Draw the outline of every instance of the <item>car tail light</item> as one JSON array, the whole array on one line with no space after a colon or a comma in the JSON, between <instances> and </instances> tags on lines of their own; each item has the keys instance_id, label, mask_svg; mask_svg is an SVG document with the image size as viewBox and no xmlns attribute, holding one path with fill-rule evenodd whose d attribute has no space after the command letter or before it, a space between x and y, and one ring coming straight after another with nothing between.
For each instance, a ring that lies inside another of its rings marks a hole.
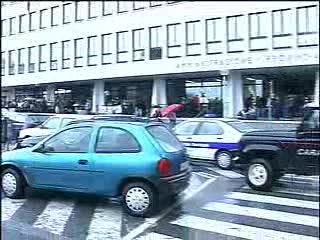
<instances>
[{"instance_id":1,"label":"car tail light","mask_svg":"<svg viewBox=\"0 0 320 240\"><path fill-rule=\"evenodd\" d=\"M161 159L158 164L158 171L160 176L163 177L170 176L171 174L171 162L167 159Z\"/></svg>"}]
</instances>

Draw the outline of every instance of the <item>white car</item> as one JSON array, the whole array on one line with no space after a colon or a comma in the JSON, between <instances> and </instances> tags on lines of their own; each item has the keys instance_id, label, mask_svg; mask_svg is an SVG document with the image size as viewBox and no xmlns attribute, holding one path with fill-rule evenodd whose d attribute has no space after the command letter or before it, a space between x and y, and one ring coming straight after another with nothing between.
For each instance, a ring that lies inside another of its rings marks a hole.
<instances>
[{"instance_id":1,"label":"white car","mask_svg":"<svg viewBox=\"0 0 320 240\"><path fill-rule=\"evenodd\" d=\"M88 115L66 114L58 114L49 118L43 123L37 127L24 129L19 132L19 137L17 138L22 139L28 137L46 136L54 133L65 126L67 124L72 121L76 120L85 119L91 119L95 116L89 115Z\"/></svg>"},{"instance_id":2,"label":"white car","mask_svg":"<svg viewBox=\"0 0 320 240\"><path fill-rule=\"evenodd\" d=\"M195 159L209 160L217 161L218 166L223 169L231 169L235 160L239 159L239 155L241 148L239 141L243 134L254 129L247 124L238 120L221 118L211 119L206 118L204 119L199 118L197 119L187 120L177 125L174 130L178 138L185 146L189 157Z\"/></svg>"}]
</instances>

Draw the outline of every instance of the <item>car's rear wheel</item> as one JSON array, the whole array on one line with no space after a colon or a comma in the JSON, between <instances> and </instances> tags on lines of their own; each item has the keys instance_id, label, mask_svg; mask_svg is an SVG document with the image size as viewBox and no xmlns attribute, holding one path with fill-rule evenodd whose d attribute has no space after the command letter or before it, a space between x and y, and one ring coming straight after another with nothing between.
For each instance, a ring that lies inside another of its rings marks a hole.
<instances>
[{"instance_id":1,"label":"car's rear wheel","mask_svg":"<svg viewBox=\"0 0 320 240\"><path fill-rule=\"evenodd\" d=\"M25 186L23 176L15 170L10 168L3 170L1 181L1 187L6 197L14 199L24 197L24 188Z\"/></svg>"},{"instance_id":2,"label":"car's rear wheel","mask_svg":"<svg viewBox=\"0 0 320 240\"><path fill-rule=\"evenodd\" d=\"M156 192L152 187L147 184L143 182L131 182L133 183L129 183L124 187L122 195L123 195L123 202L125 210L131 215L135 216L144 217L148 217L152 215L157 209L158 201Z\"/></svg>"},{"instance_id":3,"label":"car's rear wheel","mask_svg":"<svg viewBox=\"0 0 320 240\"><path fill-rule=\"evenodd\" d=\"M273 178L272 168L268 161L264 159L255 159L250 162L247 172L246 179L248 184L251 188L255 190L268 191L270 190L272 186Z\"/></svg>"},{"instance_id":4,"label":"car's rear wheel","mask_svg":"<svg viewBox=\"0 0 320 240\"><path fill-rule=\"evenodd\" d=\"M229 170L232 169L233 166L232 155L230 152L226 151L221 151L217 153L215 158L216 158L217 163L218 167L225 170Z\"/></svg>"}]
</instances>

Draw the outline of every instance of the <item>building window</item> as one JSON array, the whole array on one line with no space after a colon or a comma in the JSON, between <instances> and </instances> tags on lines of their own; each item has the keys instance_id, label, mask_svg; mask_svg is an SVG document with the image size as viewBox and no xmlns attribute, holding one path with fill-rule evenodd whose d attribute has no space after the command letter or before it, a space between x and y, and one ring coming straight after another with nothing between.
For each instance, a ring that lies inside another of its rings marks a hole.
<instances>
[{"instance_id":1,"label":"building window","mask_svg":"<svg viewBox=\"0 0 320 240\"><path fill-rule=\"evenodd\" d=\"M5 52L1 52L1 76L5 76L5 72L6 68L5 67L6 65Z\"/></svg>"},{"instance_id":2,"label":"building window","mask_svg":"<svg viewBox=\"0 0 320 240\"><path fill-rule=\"evenodd\" d=\"M39 72L47 71L46 70L46 64L47 62L45 56L45 46L46 46L44 43L43 45L39 45Z\"/></svg>"},{"instance_id":3,"label":"building window","mask_svg":"<svg viewBox=\"0 0 320 240\"><path fill-rule=\"evenodd\" d=\"M143 29L137 29L132 31L133 45L133 61L143 61L145 56L145 35L144 37L145 30Z\"/></svg>"},{"instance_id":4,"label":"building window","mask_svg":"<svg viewBox=\"0 0 320 240\"><path fill-rule=\"evenodd\" d=\"M140 10L148 7L148 2L146 1L133 1L133 9L136 10Z\"/></svg>"},{"instance_id":5,"label":"building window","mask_svg":"<svg viewBox=\"0 0 320 240\"><path fill-rule=\"evenodd\" d=\"M58 53L59 49L58 46L58 42L52 42L54 43L50 43L50 70L58 70Z\"/></svg>"},{"instance_id":6,"label":"building window","mask_svg":"<svg viewBox=\"0 0 320 240\"><path fill-rule=\"evenodd\" d=\"M36 12L31 12L29 15L29 31L35 31L38 27L38 20L39 20L37 16Z\"/></svg>"},{"instance_id":7,"label":"building window","mask_svg":"<svg viewBox=\"0 0 320 240\"><path fill-rule=\"evenodd\" d=\"M150 27L149 30L149 38L150 50L149 55L150 60L154 60L161 59L162 57L162 49L160 41L160 36L161 26L157 26L153 27Z\"/></svg>"},{"instance_id":8,"label":"building window","mask_svg":"<svg viewBox=\"0 0 320 240\"><path fill-rule=\"evenodd\" d=\"M291 33L291 24L292 26L291 17L291 13L290 9L286 9L284 10L277 10L272 12L272 22L273 36L279 36L290 35Z\"/></svg>"},{"instance_id":9,"label":"building window","mask_svg":"<svg viewBox=\"0 0 320 240\"><path fill-rule=\"evenodd\" d=\"M220 18L214 18L212 19L207 19L206 22L206 54L221 54L223 51L223 41L224 33L223 28L224 30L224 25L222 19Z\"/></svg>"},{"instance_id":10,"label":"building window","mask_svg":"<svg viewBox=\"0 0 320 240\"><path fill-rule=\"evenodd\" d=\"M40 29L44 29L48 27L49 27L50 23L50 14L49 9L43 9L41 10L40 11L40 16L39 21Z\"/></svg>"},{"instance_id":11,"label":"building window","mask_svg":"<svg viewBox=\"0 0 320 240\"><path fill-rule=\"evenodd\" d=\"M34 46L30 47L28 47L28 72L30 73L34 73L35 71L35 66L37 58L36 53L37 53L36 51L36 47Z\"/></svg>"},{"instance_id":12,"label":"building window","mask_svg":"<svg viewBox=\"0 0 320 240\"><path fill-rule=\"evenodd\" d=\"M60 13L59 9L60 10L59 6L53 6L55 7L51 7L51 24L52 28L54 26L58 26L59 24L60 17Z\"/></svg>"},{"instance_id":13,"label":"building window","mask_svg":"<svg viewBox=\"0 0 320 240\"><path fill-rule=\"evenodd\" d=\"M91 36L87 38L88 47L87 50L87 65L90 66L96 66L97 64L98 48L97 50L98 44L98 37L96 36Z\"/></svg>"},{"instance_id":14,"label":"building window","mask_svg":"<svg viewBox=\"0 0 320 240\"><path fill-rule=\"evenodd\" d=\"M244 21L244 16L242 15L238 15L240 16L235 16L227 17L227 30L228 48L228 52L240 52L244 51L244 47L245 29L246 27Z\"/></svg>"},{"instance_id":15,"label":"building window","mask_svg":"<svg viewBox=\"0 0 320 240\"><path fill-rule=\"evenodd\" d=\"M117 52L117 63L124 63L128 62L129 41L129 32L127 31L123 31L121 32L117 32L117 42L116 40L117 46L116 45Z\"/></svg>"},{"instance_id":16,"label":"building window","mask_svg":"<svg viewBox=\"0 0 320 240\"><path fill-rule=\"evenodd\" d=\"M249 14L249 38L250 50L266 50L268 47L268 43L266 39L267 37L267 30L266 26L268 26L267 12L262 12L260 13Z\"/></svg>"},{"instance_id":17,"label":"building window","mask_svg":"<svg viewBox=\"0 0 320 240\"><path fill-rule=\"evenodd\" d=\"M22 49L18 49L18 74L23 74L25 70L25 65L27 58L27 52L26 48L20 48Z\"/></svg>"},{"instance_id":18,"label":"building window","mask_svg":"<svg viewBox=\"0 0 320 240\"><path fill-rule=\"evenodd\" d=\"M9 19L9 35L13 35L16 34L16 19L17 18L13 17Z\"/></svg>"},{"instance_id":19,"label":"building window","mask_svg":"<svg viewBox=\"0 0 320 240\"><path fill-rule=\"evenodd\" d=\"M266 38L267 36L267 31L266 27L268 23L267 20L267 13L264 12L262 13L249 14L249 33L250 39L261 38Z\"/></svg>"},{"instance_id":20,"label":"building window","mask_svg":"<svg viewBox=\"0 0 320 240\"><path fill-rule=\"evenodd\" d=\"M102 1L102 15L104 16L111 15L113 12L113 10L115 6L116 2L110 1Z\"/></svg>"},{"instance_id":21,"label":"building window","mask_svg":"<svg viewBox=\"0 0 320 240\"><path fill-rule=\"evenodd\" d=\"M75 1L75 21L83 21L87 16L86 17L88 6L88 2L86 1Z\"/></svg>"},{"instance_id":22,"label":"building window","mask_svg":"<svg viewBox=\"0 0 320 240\"><path fill-rule=\"evenodd\" d=\"M167 54L168 58L182 57L180 56L182 55L180 51L180 50L182 42L182 35L183 37L182 30L182 25L179 23L175 24L171 24L167 25Z\"/></svg>"},{"instance_id":23,"label":"building window","mask_svg":"<svg viewBox=\"0 0 320 240\"><path fill-rule=\"evenodd\" d=\"M8 32L7 24L8 20L7 19L3 19L2 21L1 19L1 36L3 37L7 36Z\"/></svg>"},{"instance_id":24,"label":"building window","mask_svg":"<svg viewBox=\"0 0 320 240\"><path fill-rule=\"evenodd\" d=\"M298 34L310 34L317 33L319 29L319 22L317 21L316 20L318 16L317 11L317 6L310 6L306 7L302 7L297 9L298 13L297 12L298 18Z\"/></svg>"},{"instance_id":25,"label":"building window","mask_svg":"<svg viewBox=\"0 0 320 240\"><path fill-rule=\"evenodd\" d=\"M290 48L293 42L292 41L292 11L289 9L285 9L283 10L277 10L272 12L272 26L273 44L273 48L275 49L286 48Z\"/></svg>"},{"instance_id":26,"label":"building window","mask_svg":"<svg viewBox=\"0 0 320 240\"><path fill-rule=\"evenodd\" d=\"M149 6L152 7L161 6L162 4L162 2L160 1L149 1Z\"/></svg>"},{"instance_id":27,"label":"building window","mask_svg":"<svg viewBox=\"0 0 320 240\"><path fill-rule=\"evenodd\" d=\"M113 63L112 62L111 55L112 57L112 34L110 33L106 34L101 35L101 61L102 65L109 64Z\"/></svg>"},{"instance_id":28,"label":"building window","mask_svg":"<svg viewBox=\"0 0 320 240\"><path fill-rule=\"evenodd\" d=\"M67 4L63 4L63 24L66 24L71 23L73 16L74 11L73 13L72 3L65 3Z\"/></svg>"},{"instance_id":29,"label":"building window","mask_svg":"<svg viewBox=\"0 0 320 240\"><path fill-rule=\"evenodd\" d=\"M101 2L99 1L89 1L88 4L88 18L90 19L97 18L101 13Z\"/></svg>"},{"instance_id":30,"label":"building window","mask_svg":"<svg viewBox=\"0 0 320 240\"><path fill-rule=\"evenodd\" d=\"M132 2L126 1L117 1L117 12L120 13L128 12L130 10L130 6Z\"/></svg>"},{"instance_id":31,"label":"building window","mask_svg":"<svg viewBox=\"0 0 320 240\"><path fill-rule=\"evenodd\" d=\"M201 55L201 45L200 47L201 39L201 25L200 21L194 21L190 22L187 22L186 25L186 55L189 56L196 56Z\"/></svg>"},{"instance_id":32,"label":"building window","mask_svg":"<svg viewBox=\"0 0 320 240\"><path fill-rule=\"evenodd\" d=\"M66 41L62 41L62 69L69 69L71 65L70 62L71 64L71 41L69 40L64 40Z\"/></svg>"},{"instance_id":33,"label":"building window","mask_svg":"<svg viewBox=\"0 0 320 240\"><path fill-rule=\"evenodd\" d=\"M27 31L28 29L28 16L25 14L21 15L19 17L19 33L23 33Z\"/></svg>"},{"instance_id":34,"label":"building window","mask_svg":"<svg viewBox=\"0 0 320 240\"><path fill-rule=\"evenodd\" d=\"M84 63L84 58L85 46L85 42L83 38L79 38L74 40L74 67L83 67Z\"/></svg>"},{"instance_id":35,"label":"building window","mask_svg":"<svg viewBox=\"0 0 320 240\"><path fill-rule=\"evenodd\" d=\"M300 47L307 46L311 46L318 45L319 39L319 34L318 36L319 28L319 21L315 20L319 18L318 14L318 10L317 6L308 6L306 7L297 8L297 26L298 42L298 46Z\"/></svg>"},{"instance_id":36,"label":"building window","mask_svg":"<svg viewBox=\"0 0 320 240\"><path fill-rule=\"evenodd\" d=\"M15 50L10 50L9 52L8 50L9 56L9 60L8 58L9 64L9 75L14 75L15 73L15 56L16 58Z\"/></svg>"}]
</instances>

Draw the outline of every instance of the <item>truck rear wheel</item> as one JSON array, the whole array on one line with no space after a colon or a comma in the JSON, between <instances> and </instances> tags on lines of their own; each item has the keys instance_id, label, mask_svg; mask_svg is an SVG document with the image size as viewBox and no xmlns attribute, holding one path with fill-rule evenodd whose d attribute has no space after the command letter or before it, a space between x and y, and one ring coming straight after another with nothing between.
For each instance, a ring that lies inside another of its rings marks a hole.
<instances>
[{"instance_id":1,"label":"truck rear wheel","mask_svg":"<svg viewBox=\"0 0 320 240\"><path fill-rule=\"evenodd\" d=\"M273 179L273 172L272 168L270 164L267 160L260 158L256 158L258 159L253 159L249 164L247 171L246 178L248 184L252 189L262 191L267 191L271 190Z\"/></svg>"}]
</instances>

